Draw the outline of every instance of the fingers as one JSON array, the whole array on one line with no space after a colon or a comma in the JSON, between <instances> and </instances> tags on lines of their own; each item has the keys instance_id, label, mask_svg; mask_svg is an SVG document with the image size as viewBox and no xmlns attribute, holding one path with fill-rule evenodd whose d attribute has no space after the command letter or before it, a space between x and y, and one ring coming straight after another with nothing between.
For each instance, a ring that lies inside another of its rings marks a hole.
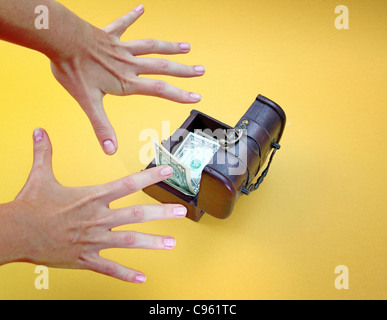
<instances>
[{"instance_id":1,"label":"fingers","mask_svg":"<svg viewBox=\"0 0 387 320\"><path fill-rule=\"evenodd\" d=\"M171 61L164 59L150 58L136 57L136 63L138 71L138 74L154 74L167 75L179 77L194 77L203 75L205 72L205 67L200 65L190 66Z\"/></svg>"},{"instance_id":2,"label":"fingers","mask_svg":"<svg viewBox=\"0 0 387 320\"><path fill-rule=\"evenodd\" d=\"M142 249L163 250L170 250L174 248L176 244L176 240L172 237L168 236L163 236L147 234L133 231L111 231L103 234L100 238L101 245L100 248L102 249L115 248L138 248Z\"/></svg>"},{"instance_id":3,"label":"fingers","mask_svg":"<svg viewBox=\"0 0 387 320\"><path fill-rule=\"evenodd\" d=\"M172 176L173 172L172 168L168 166L159 166L153 168L142 171L120 179L106 184L98 187L104 189L106 194L103 200L107 202L107 204L115 200L136 192L148 186L159 182L168 178Z\"/></svg>"},{"instance_id":4,"label":"fingers","mask_svg":"<svg viewBox=\"0 0 387 320\"><path fill-rule=\"evenodd\" d=\"M92 271L116 278L124 281L136 283L142 283L146 281L146 278L144 274L140 272L123 266L117 263L101 257L97 255L93 259L89 259L89 261L83 262L80 267L84 269L88 269Z\"/></svg>"},{"instance_id":5,"label":"fingers","mask_svg":"<svg viewBox=\"0 0 387 320\"><path fill-rule=\"evenodd\" d=\"M134 40L123 43L130 53L135 56L137 55L156 54L179 54L188 53L191 48L190 44L183 42L169 42L160 40L150 39L143 39L141 40Z\"/></svg>"},{"instance_id":6,"label":"fingers","mask_svg":"<svg viewBox=\"0 0 387 320\"><path fill-rule=\"evenodd\" d=\"M131 83L131 94L138 94L158 97L181 103L198 103L203 97L199 94L183 90L172 85L162 80L158 80L139 77L135 77ZM163 59L148 58L136 57L136 66L137 74L155 74L168 75L182 77L191 77L200 76L205 73L205 67L200 65L193 66L189 66Z\"/></svg>"},{"instance_id":7,"label":"fingers","mask_svg":"<svg viewBox=\"0 0 387 320\"><path fill-rule=\"evenodd\" d=\"M172 85L162 80L159 80L143 78L138 77L135 81L134 86L134 93L158 97L181 103L195 103L199 102L203 97L199 94L183 90Z\"/></svg>"},{"instance_id":8,"label":"fingers","mask_svg":"<svg viewBox=\"0 0 387 320\"><path fill-rule=\"evenodd\" d=\"M34 130L33 137L34 144L33 145L33 165L32 172L38 168L46 170L52 173L52 146L48 135L44 129L38 128Z\"/></svg>"},{"instance_id":9,"label":"fingers","mask_svg":"<svg viewBox=\"0 0 387 320\"><path fill-rule=\"evenodd\" d=\"M142 205L134 206L126 208L118 209L111 210L108 215L104 222L106 229L110 229L127 224L140 223L149 221L166 219L183 218L186 216L187 210L184 206L177 204L158 204L156 205Z\"/></svg>"},{"instance_id":10,"label":"fingers","mask_svg":"<svg viewBox=\"0 0 387 320\"><path fill-rule=\"evenodd\" d=\"M83 105L82 107L87 115L91 123L97 138L104 152L108 155L112 155L117 152L118 145L116 135L114 130L108 118L104 109L102 101L102 97L101 97L92 102L87 101L87 105Z\"/></svg>"},{"instance_id":11,"label":"fingers","mask_svg":"<svg viewBox=\"0 0 387 320\"><path fill-rule=\"evenodd\" d=\"M118 19L103 29L106 32L116 37L120 38L130 25L131 25L143 14L144 10L144 9L143 5L140 5L122 17Z\"/></svg>"}]
</instances>

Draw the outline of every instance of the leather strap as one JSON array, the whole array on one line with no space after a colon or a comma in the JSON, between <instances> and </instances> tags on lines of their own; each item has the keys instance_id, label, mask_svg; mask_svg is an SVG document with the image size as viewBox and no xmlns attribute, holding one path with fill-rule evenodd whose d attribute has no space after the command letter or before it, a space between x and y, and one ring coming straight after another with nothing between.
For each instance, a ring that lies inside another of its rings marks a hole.
<instances>
[{"instance_id":1,"label":"leather strap","mask_svg":"<svg viewBox=\"0 0 387 320\"><path fill-rule=\"evenodd\" d=\"M247 195L249 195L251 191L255 191L260 185L263 181L267 174L271 163L275 153L276 153L276 151L280 149L280 145L274 142L270 146L274 149L273 150L271 155L267 166L260 176L255 184L251 184L248 188L244 187L242 188L241 192Z\"/></svg>"}]
</instances>

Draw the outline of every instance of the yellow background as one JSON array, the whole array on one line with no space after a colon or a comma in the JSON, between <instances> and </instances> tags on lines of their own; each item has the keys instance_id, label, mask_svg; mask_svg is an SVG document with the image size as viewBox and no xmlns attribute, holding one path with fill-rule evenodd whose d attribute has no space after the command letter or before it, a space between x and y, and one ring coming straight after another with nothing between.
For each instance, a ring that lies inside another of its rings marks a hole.
<instances>
[{"instance_id":1,"label":"yellow background","mask_svg":"<svg viewBox=\"0 0 387 320\"><path fill-rule=\"evenodd\" d=\"M103 154L87 118L77 103L52 77L47 58L39 53L0 41L0 134L1 140L0 203L12 201L24 184L32 164L32 133L34 128L43 127L49 132L54 148L54 172L59 181L68 186L94 185L114 180L144 168L137 155L146 142L139 140L140 131L147 128L157 130L161 139L161 121L171 121L171 130L178 128L194 108L233 126L260 93L277 102L286 112L288 121L281 144L269 174L261 188L251 195L240 198L230 218L221 221L206 214L198 224L187 219L150 222L122 227L155 234L172 235L177 239L176 249L168 251L110 249L101 255L146 273L148 281L143 285L130 284L88 271L49 269L49 290L35 289L35 266L30 264L11 264L0 267L0 299L382 299L387 299L386 172L386 63L387 5L384 0L366 1L289 1L144 0L145 15L124 34L123 40L151 38L192 43L191 54L168 58L187 64L203 64L208 69L204 77L192 79L167 78L171 84L203 94L203 99L198 105L184 105L151 97L137 96L104 98L105 108L118 136L119 150L112 158ZM135 1L67 0L61 2L85 20L102 28L140 3ZM334 25L336 5L347 4L349 11L349 30L337 30ZM343 264L349 268L349 290L335 289L335 267ZM156 202L144 193L140 192L115 202L116 207Z\"/></svg>"}]
</instances>

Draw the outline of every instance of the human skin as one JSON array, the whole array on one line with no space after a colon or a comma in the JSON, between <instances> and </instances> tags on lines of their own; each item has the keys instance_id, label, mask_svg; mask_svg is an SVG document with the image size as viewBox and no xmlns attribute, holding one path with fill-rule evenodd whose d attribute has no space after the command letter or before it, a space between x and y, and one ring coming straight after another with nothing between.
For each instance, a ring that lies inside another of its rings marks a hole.
<instances>
[{"instance_id":1,"label":"human skin","mask_svg":"<svg viewBox=\"0 0 387 320\"><path fill-rule=\"evenodd\" d=\"M151 79L138 76L153 74L181 77L196 77L205 74L205 67L201 65L185 65L165 59L145 57L143 56L152 53L169 55L174 54L187 54L190 50L190 44L183 42L170 42L152 39L147 39L128 41L119 41L122 35L144 12L144 7L140 5L106 27L102 29L97 28L79 17L62 5L52 0L0 0L0 39L11 42L41 52L50 59L53 74L58 81L77 101L88 117L100 144L105 153L111 155L117 151L118 145L116 134L106 114L103 104L103 97L107 94L123 96L137 94L155 96L181 103L198 103L201 99L201 95L175 87L162 80ZM34 9L39 6L46 6L48 10L49 22L49 29L37 29L34 22L37 17Z\"/></svg>"},{"instance_id":2,"label":"human skin","mask_svg":"<svg viewBox=\"0 0 387 320\"><path fill-rule=\"evenodd\" d=\"M117 248L173 249L177 241L171 236L148 235L131 231L111 231L117 226L160 219L183 218L187 212L185 207L173 204L143 205L113 210L109 208L110 202L172 176L171 167L163 166L140 172L113 182L98 186L70 188L63 186L56 180L52 170L52 147L47 133L42 129L36 129L33 134L34 148L34 162L27 182L14 201L0 205L0 265L13 262L27 262L62 268L87 269L129 282L142 283L146 278L144 274L101 257L99 253L102 249ZM104 109L103 98L106 94L121 95L141 94L159 97L182 103L196 103L202 99L199 94L177 88L164 81L145 78L138 75L158 74L180 77L196 77L206 73L203 65L185 65L164 59L142 57L148 54L184 54L190 52L190 45L185 42L170 42L152 39L135 40L126 42L120 41L121 34L144 13L144 7L140 5L105 28L99 29L80 18L62 5L52 0L0 0L0 39L38 51L48 57L54 77L77 101L88 117L101 146L106 154L112 155L118 150L117 138ZM37 16L35 10L39 5L49 8L49 29L36 29L34 22Z\"/></svg>"},{"instance_id":3,"label":"human skin","mask_svg":"<svg viewBox=\"0 0 387 320\"><path fill-rule=\"evenodd\" d=\"M34 157L31 172L24 187L12 202L0 205L0 265L13 262L27 262L50 267L90 270L129 282L142 283L147 279L143 273L104 258L99 255L99 251L110 248L139 248L159 250L175 248L176 240L170 236L151 235L128 230L113 231L112 229L124 225L162 219L185 218L186 208L177 204L140 205L117 209L110 209L109 204L115 200L133 193L149 185L162 181L172 175L172 168L165 166L156 167L101 185L86 187L65 187L57 181L52 170L52 147L48 134L42 129L35 129L33 136L33 147Z\"/></svg>"}]
</instances>

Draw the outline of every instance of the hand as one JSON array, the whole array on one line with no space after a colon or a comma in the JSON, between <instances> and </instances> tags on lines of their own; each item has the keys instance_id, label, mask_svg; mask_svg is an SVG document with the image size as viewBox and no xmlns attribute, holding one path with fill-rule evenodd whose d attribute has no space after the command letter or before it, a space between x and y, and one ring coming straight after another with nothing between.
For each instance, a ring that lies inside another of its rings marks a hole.
<instances>
[{"instance_id":1,"label":"hand","mask_svg":"<svg viewBox=\"0 0 387 320\"><path fill-rule=\"evenodd\" d=\"M140 94L159 97L182 103L198 103L201 99L201 95L177 88L163 81L139 77L139 75L156 74L180 77L194 77L204 75L205 67L199 65L189 66L167 60L139 56L153 53L164 54L182 54L190 52L190 45L186 43L167 42L153 39L137 40L126 42L121 42L120 38L127 28L135 22L144 12L142 4L102 30L91 26L88 31L84 31L82 48L75 50L74 56L69 56L65 53L56 61L52 61L52 70L55 77L78 102L85 112L91 123L98 139L105 153L110 155L115 153L118 145L116 136L113 128L109 121L104 109L102 100L105 94L124 95Z\"/></svg>"},{"instance_id":2,"label":"hand","mask_svg":"<svg viewBox=\"0 0 387 320\"><path fill-rule=\"evenodd\" d=\"M52 171L52 147L47 133L41 129L36 129L34 133L34 157L32 170L24 187L11 204L14 211L12 215L1 214L0 218L4 227L0 233L5 240L0 242L1 261L10 251L14 256L7 261L22 261L54 267L82 269L87 269L119 279L130 282L141 283L145 281L145 274L123 266L99 256L99 251L108 248L126 248L171 249L176 245L174 237L152 235L131 231L114 231L110 229L123 225L159 219L182 218L186 215L186 210L183 206L170 204L161 205L141 205L118 209L109 209L109 203L117 199L135 192L147 186L166 179L172 175L172 169L168 166L162 166L143 171L107 184L88 187L71 188L63 186L57 182ZM5 243L19 237L17 246L12 241L9 246Z\"/></svg>"}]
</instances>

